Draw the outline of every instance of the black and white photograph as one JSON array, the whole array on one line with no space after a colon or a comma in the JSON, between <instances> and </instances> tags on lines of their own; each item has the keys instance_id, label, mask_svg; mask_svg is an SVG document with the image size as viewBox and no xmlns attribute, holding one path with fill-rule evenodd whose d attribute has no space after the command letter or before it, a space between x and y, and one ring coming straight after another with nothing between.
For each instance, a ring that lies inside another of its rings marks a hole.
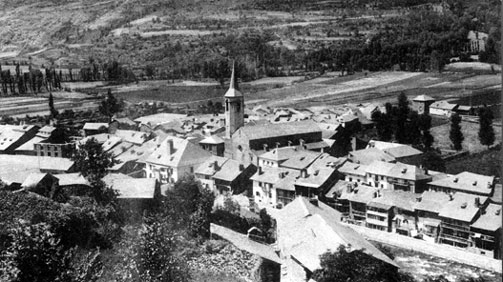
<instances>
[{"instance_id":1,"label":"black and white photograph","mask_svg":"<svg viewBox=\"0 0 503 282\"><path fill-rule=\"evenodd\" d=\"M0 0L0 282L499 282L503 281L502 99L502 27L503 1L491 0L7 0Z\"/></svg>"}]
</instances>

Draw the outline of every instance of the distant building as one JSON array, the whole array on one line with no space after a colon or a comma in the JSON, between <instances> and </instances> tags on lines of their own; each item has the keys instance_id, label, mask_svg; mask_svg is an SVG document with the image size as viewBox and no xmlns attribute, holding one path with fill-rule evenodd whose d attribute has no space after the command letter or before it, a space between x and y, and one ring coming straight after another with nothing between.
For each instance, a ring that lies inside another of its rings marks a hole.
<instances>
[{"instance_id":1,"label":"distant building","mask_svg":"<svg viewBox=\"0 0 503 282\"><path fill-rule=\"evenodd\" d=\"M470 231L473 232L471 237L474 243L472 250L479 254L488 256L493 258L502 259L501 248L502 224L501 219L501 205L489 204L478 219L471 225Z\"/></svg>"},{"instance_id":2,"label":"distant building","mask_svg":"<svg viewBox=\"0 0 503 282\"><path fill-rule=\"evenodd\" d=\"M212 135L200 141L199 140L199 145L205 150L213 154L214 155L223 157L224 156L225 148L225 141L221 138L216 135Z\"/></svg>"},{"instance_id":3,"label":"distant building","mask_svg":"<svg viewBox=\"0 0 503 282\"><path fill-rule=\"evenodd\" d=\"M430 109L430 114L435 115L449 117L455 112L458 106L459 105L448 103L450 102L444 101L438 101L431 104Z\"/></svg>"},{"instance_id":4,"label":"distant building","mask_svg":"<svg viewBox=\"0 0 503 282\"><path fill-rule=\"evenodd\" d=\"M465 48L467 52L471 53L472 54L477 54L482 51L485 51L485 48L488 37L488 34L486 33L475 31L474 32L473 30L468 32L467 38L469 42L467 44Z\"/></svg>"},{"instance_id":5,"label":"distant building","mask_svg":"<svg viewBox=\"0 0 503 282\"><path fill-rule=\"evenodd\" d=\"M84 136L96 135L97 134L104 133L108 133L109 124L107 123L94 123L89 122L85 123L83 128L84 134Z\"/></svg>"},{"instance_id":6,"label":"distant building","mask_svg":"<svg viewBox=\"0 0 503 282\"><path fill-rule=\"evenodd\" d=\"M420 95L414 98L413 99L413 108L420 114L429 114L430 112L430 105L435 102L435 99L427 95Z\"/></svg>"}]
</instances>

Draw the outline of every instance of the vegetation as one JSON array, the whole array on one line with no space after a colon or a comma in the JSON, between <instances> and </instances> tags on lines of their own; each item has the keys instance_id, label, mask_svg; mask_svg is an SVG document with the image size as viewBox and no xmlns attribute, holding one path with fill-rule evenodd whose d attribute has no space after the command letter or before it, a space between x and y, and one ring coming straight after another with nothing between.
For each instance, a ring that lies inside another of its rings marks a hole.
<instances>
[{"instance_id":1,"label":"vegetation","mask_svg":"<svg viewBox=\"0 0 503 282\"><path fill-rule=\"evenodd\" d=\"M460 125L461 121L461 117L456 113L452 115L450 119L451 123L451 127L449 135L449 137L452 143L455 150L460 151L462 148L462 143L464 139L464 137L461 131L461 127Z\"/></svg>"},{"instance_id":2,"label":"vegetation","mask_svg":"<svg viewBox=\"0 0 503 282\"><path fill-rule=\"evenodd\" d=\"M490 146L494 143L495 139L495 135L494 130L492 126L492 121L494 117L492 111L487 107L485 107L480 109L479 116L479 134L480 143L489 147Z\"/></svg>"},{"instance_id":3,"label":"vegetation","mask_svg":"<svg viewBox=\"0 0 503 282\"><path fill-rule=\"evenodd\" d=\"M320 263L321 269L314 271L312 277L315 281L323 282L336 281L380 281L384 282L403 281L413 281L413 278L407 275L400 273L396 267L388 264L369 255L360 250L356 250L348 251L344 246L340 246L337 251L332 253L328 252L320 256Z\"/></svg>"},{"instance_id":4,"label":"vegetation","mask_svg":"<svg viewBox=\"0 0 503 282\"><path fill-rule=\"evenodd\" d=\"M421 163L424 168L435 171L444 172L446 171L446 165L439 152L438 152L434 150L429 150L422 155L422 158Z\"/></svg>"},{"instance_id":5,"label":"vegetation","mask_svg":"<svg viewBox=\"0 0 503 282\"><path fill-rule=\"evenodd\" d=\"M102 101L99 107L99 109L100 113L109 118L110 123L111 122L114 115L122 111L124 107L124 105L123 101L117 100L117 98L112 94L110 89L108 89L106 98Z\"/></svg>"}]
</instances>

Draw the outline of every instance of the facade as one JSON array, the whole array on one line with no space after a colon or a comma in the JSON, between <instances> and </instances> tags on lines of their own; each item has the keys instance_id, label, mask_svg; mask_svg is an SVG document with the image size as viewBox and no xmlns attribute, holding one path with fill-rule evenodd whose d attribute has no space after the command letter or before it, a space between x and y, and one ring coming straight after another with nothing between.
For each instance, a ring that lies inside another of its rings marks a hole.
<instances>
[{"instance_id":1,"label":"facade","mask_svg":"<svg viewBox=\"0 0 503 282\"><path fill-rule=\"evenodd\" d=\"M109 124L107 123L95 123L87 122L89 123L85 123L83 128L84 134L84 136L88 136L102 133L106 133L108 132Z\"/></svg>"},{"instance_id":2,"label":"facade","mask_svg":"<svg viewBox=\"0 0 503 282\"><path fill-rule=\"evenodd\" d=\"M367 185L379 188L405 191L415 193L422 193L427 187L427 183L432 180L432 176L426 174L424 170L415 166L399 163L390 163L379 161L375 161L367 167L366 173Z\"/></svg>"},{"instance_id":3,"label":"facade","mask_svg":"<svg viewBox=\"0 0 503 282\"><path fill-rule=\"evenodd\" d=\"M485 48L486 42L488 38L488 34L486 33L470 30L472 31L469 31L467 36L468 42L466 45L466 51L471 53L473 54L477 54L482 51L485 51Z\"/></svg>"},{"instance_id":4,"label":"facade","mask_svg":"<svg viewBox=\"0 0 503 282\"><path fill-rule=\"evenodd\" d=\"M244 98L242 94L236 87L236 83L235 70L233 65L232 75L229 88L224 96L225 116L226 138L230 139L237 130L244 125Z\"/></svg>"},{"instance_id":5,"label":"facade","mask_svg":"<svg viewBox=\"0 0 503 282\"><path fill-rule=\"evenodd\" d=\"M430 107L430 114L435 115L447 117L450 117L456 110L458 106L459 105L448 103L450 102L444 101L437 101L439 102L434 102Z\"/></svg>"},{"instance_id":6,"label":"facade","mask_svg":"<svg viewBox=\"0 0 503 282\"><path fill-rule=\"evenodd\" d=\"M473 247L471 250L479 254L498 259L501 259L501 233L502 229L501 216L501 205L497 205L491 203L483 211L481 215L471 226L470 230L472 233Z\"/></svg>"},{"instance_id":7,"label":"facade","mask_svg":"<svg viewBox=\"0 0 503 282\"><path fill-rule=\"evenodd\" d=\"M430 105L435 102L435 99L427 95L420 95L414 98L413 99L413 107L418 113L419 114L429 114L430 112Z\"/></svg>"},{"instance_id":8,"label":"facade","mask_svg":"<svg viewBox=\"0 0 503 282\"><path fill-rule=\"evenodd\" d=\"M173 183L179 180L185 175L194 173L195 169L212 155L198 146L192 143L187 140L175 137L167 137L166 139L156 146L152 153L143 160L141 161L145 163L145 173L147 178L156 178L161 184L166 183Z\"/></svg>"}]
</instances>

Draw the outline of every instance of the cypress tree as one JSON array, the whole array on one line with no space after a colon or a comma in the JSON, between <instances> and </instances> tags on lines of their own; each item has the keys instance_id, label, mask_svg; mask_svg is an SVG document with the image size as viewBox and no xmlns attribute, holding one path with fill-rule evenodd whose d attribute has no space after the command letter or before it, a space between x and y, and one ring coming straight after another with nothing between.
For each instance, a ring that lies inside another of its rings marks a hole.
<instances>
[{"instance_id":1,"label":"cypress tree","mask_svg":"<svg viewBox=\"0 0 503 282\"><path fill-rule=\"evenodd\" d=\"M50 93L49 98L49 106L51 118L56 118L58 116L59 112L55 109L54 104L54 99L52 93Z\"/></svg>"},{"instance_id":2,"label":"cypress tree","mask_svg":"<svg viewBox=\"0 0 503 282\"><path fill-rule=\"evenodd\" d=\"M492 121L494 117L492 112L486 105L485 107L480 109L479 116L479 126L480 124L478 136L479 134L479 139L482 145L490 146L494 143L495 139L495 135L494 130L492 126Z\"/></svg>"},{"instance_id":3,"label":"cypress tree","mask_svg":"<svg viewBox=\"0 0 503 282\"><path fill-rule=\"evenodd\" d=\"M458 151L462 149L462 143L464 139L463 133L462 133L460 124L461 120L461 117L456 113L452 115L450 119L451 123L449 137L453 145L454 149Z\"/></svg>"}]
</instances>

